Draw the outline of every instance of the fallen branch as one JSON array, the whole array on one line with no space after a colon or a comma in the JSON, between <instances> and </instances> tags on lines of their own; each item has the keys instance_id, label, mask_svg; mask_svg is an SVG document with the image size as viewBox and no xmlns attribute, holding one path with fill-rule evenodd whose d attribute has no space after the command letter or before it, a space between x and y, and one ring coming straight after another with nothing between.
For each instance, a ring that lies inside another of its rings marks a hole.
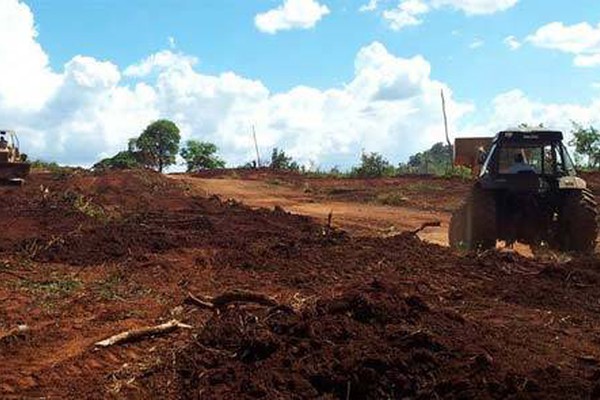
<instances>
[{"instance_id":1,"label":"fallen branch","mask_svg":"<svg viewBox=\"0 0 600 400\"><path fill-rule=\"evenodd\" d=\"M193 327L182 323L177 320L172 320L163 324L150 327L146 327L123 332L101 341L95 343L96 346L101 347L107 347L125 342L137 340L150 336L169 333L179 328L190 329Z\"/></svg>"},{"instance_id":2,"label":"fallen branch","mask_svg":"<svg viewBox=\"0 0 600 400\"><path fill-rule=\"evenodd\" d=\"M186 302L200 307L219 311L231 303L251 303L273 307L279 306L279 303L273 298L264 294L250 291L237 289L235 290L229 291L215 297L211 298L202 299L189 293Z\"/></svg>"},{"instance_id":3,"label":"fallen branch","mask_svg":"<svg viewBox=\"0 0 600 400\"><path fill-rule=\"evenodd\" d=\"M188 292L188 296L185 300L185 303L191 304L197 306L201 308L205 308L214 310L215 306L212 302L203 300L195 296L190 292Z\"/></svg>"},{"instance_id":4,"label":"fallen branch","mask_svg":"<svg viewBox=\"0 0 600 400\"><path fill-rule=\"evenodd\" d=\"M0 343L1 343L12 338L18 337L22 336L30 330L29 326L27 325L18 325L17 327L13 328L6 332L0 335Z\"/></svg>"}]
</instances>

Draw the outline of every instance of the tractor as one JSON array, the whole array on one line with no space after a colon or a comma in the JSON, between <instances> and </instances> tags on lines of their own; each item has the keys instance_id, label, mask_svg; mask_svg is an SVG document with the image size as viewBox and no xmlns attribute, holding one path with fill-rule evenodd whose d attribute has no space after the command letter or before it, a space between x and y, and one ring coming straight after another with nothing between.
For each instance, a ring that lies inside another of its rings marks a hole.
<instances>
[{"instance_id":1,"label":"tractor","mask_svg":"<svg viewBox=\"0 0 600 400\"><path fill-rule=\"evenodd\" d=\"M534 252L542 247L567 252L591 252L595 249L598 232L597 215L597 204L593 194L584 180L577 176L573 163L563 142L563 132L540 129L513 129L499 132L493 139L480 138L464 140L458 139L455 143L455 162L463 160L470 162L477 160L479 174L468 196L458 210L452 215L449 230L449 242L451 247L469 250L484 250L496 247L497 241L504 241L508 247L517 242L529 245Z\"/></svg>"},{"instance_id":2,"label":"tractor","mask_svg":"<svg viewBox=\"0 0 600 400\"><path fill-rule=\"evenodd\" d=\"M20 146L18 138L15 132L10 130L0 130L0 185L22 185L25 179L28 175L30 171L30 164L26 162L27 156L20 153Z\"/></svg>"}]
</instances>

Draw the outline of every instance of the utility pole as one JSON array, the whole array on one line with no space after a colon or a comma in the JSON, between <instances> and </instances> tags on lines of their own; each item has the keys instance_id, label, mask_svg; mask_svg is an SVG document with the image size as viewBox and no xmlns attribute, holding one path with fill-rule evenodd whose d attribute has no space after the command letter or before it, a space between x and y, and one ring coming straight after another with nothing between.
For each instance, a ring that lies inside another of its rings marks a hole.
<instances>
[{"instance_id":1,"label":"utility pole","mask_svg":"<svg viewBox=\"0 0 600 400\"><path fill-rule=\"evenodd\" d=\"M446 108L445 98L443 89L441 89L441 95L442 107L444 124L446 141L448 146L451 147L451 142L449 137L448 126Z\"/></svg>"},{"instance_id":2,"label":"utility pole","mask_svg":"<svg viewBox=\"0 0 600 400\"><path fill-rule=\"evenodd\" d=\"M260 168L261 166L261 164L259 150L257 142L255 127L256 126L252 125L252 129L253 137L255 148L257 160L257 167Z\"/></svg>"}]
</instances>

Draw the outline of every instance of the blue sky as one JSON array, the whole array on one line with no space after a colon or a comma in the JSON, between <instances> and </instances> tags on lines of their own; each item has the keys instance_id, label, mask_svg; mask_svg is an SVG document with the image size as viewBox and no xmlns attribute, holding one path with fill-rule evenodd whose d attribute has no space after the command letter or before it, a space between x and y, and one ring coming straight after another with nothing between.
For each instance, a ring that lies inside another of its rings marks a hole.
<instances>
[{"instance_id":1,"label":"blue sky","mask_svg":"<svg viewBox=\"0 0 600 400\"><path fill-rule=\"evenodd\" d=\"M242 125L258 124L266 152L271 145L285 148L302 160L320 165L351 164L361 149L385 152L395 162L406 158L409 154L436 141L440 123L432 93L443 87L448 92L454 135L475 135L521 120L559 124L569 118L595 124L600 91L600 2L594 0L556 1L528 0L380 0L368 11L359 11L369 0L100 0L86 1L44 0L0 0L0 23L3 7L26 27L28 13L33 20L31 37L21 39L36 52L45 55L49 64L32 66L33 70L47 75L48 93L37 108L14 118L13 124L34 132L31 147L42 156L85 165L118 149L119 140L153 117L181 118L185 137L216 141L230 163L241 162L252 153L246 134L232 135L226 129L243 130ZM57 121L62 146L46 146L53 134L38 121L42 114L65 115L64 103L77 113L115 119L113 126L123 127L122 121L130 121L126 133L111 133L101 120L92 127L66 118ZM91 135L94 129L104 138L80 157L69 157L67 138ZM407 94L382 102L352 87L374 89L377 85L394 86L394 92ZM154 74L129 74L126 68L146 62L161 52L170 54L159 66L153 65ZM284 26L271 32L256 21L258 15L279 10L279 14L267 16L267 24L280 17ZM14 114L9 88L4 92L0 76L0 100L5 96L5 106L0 102L0 116ZM8 60L16 51L7 40L0 44L0 62L3 52ZM287 3L295 3L295 16L282 18ZM360 53L368 56L362 71L355 67ZM241 80L232 84L222 75L228 71ZM189 104L197 104L205 114L196 117ZM401 12L400 26L394 26L390 16ZM188 62L190 69L183 73L180 62ZM341 131L351 126L362 126L346 134ZM193 83L194 91L185 88L186 79ZM265 105L260 109L252 108L251 101ZM40 63L33 56L22 63ZM372 130L384 132L374 140ZM298 86L312 90L298 93ZM515 49L506 44L510 36ZM168 87L181 79L181 86ZM88 74L82 82L80 70ZM309 115L310 125L301 121ZM113 105L123 102L122 110Z\"/></svg>"}]
</instances>

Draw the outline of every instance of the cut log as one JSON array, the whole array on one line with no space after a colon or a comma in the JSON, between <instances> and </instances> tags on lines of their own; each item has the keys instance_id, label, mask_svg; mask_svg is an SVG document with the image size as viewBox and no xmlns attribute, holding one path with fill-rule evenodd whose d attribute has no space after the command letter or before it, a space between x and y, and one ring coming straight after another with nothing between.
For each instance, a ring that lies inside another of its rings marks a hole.
<instances>
[{"instance_id":1,"label":"cut log","mask_svg":"<svg viewBox=\"0 0 600 400\"><path fill-rule=\"evenodd\" d=\"M101 341L95 343L96 346L101 347L107 347L118 344L138 340L150 336L165 334L180 328L187 329L191 329L192 326L182 323L177 320L172 320L168 322L160 325L130 330L118 334Z\"/></svg>"}]
</instances>

